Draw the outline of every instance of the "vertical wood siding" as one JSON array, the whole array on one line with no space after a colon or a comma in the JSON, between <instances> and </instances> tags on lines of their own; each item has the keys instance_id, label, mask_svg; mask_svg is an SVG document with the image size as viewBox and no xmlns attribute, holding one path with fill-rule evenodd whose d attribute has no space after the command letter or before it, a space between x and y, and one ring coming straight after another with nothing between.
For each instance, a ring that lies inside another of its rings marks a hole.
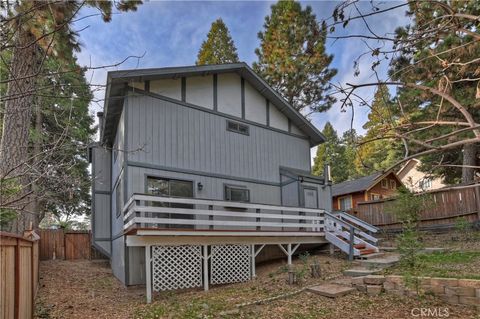
<instances>
[{"instance_id":1,"label":"vertical wood siding","mask_svg":"<svg viewBox=\"0 0 480 319\"><path fill-rule=\"evenodd\" d=\"M284 166L306 170L310 170L310 148L307 140L273 131L266 128L250 125L250 135L246 136L226 130L226 117L186 107L170 102L146 96L129 96L128 101L129 112L128 125L128 144L131 149L142 148L139 152L129 153L129 161L172 167L259 180L270 182L279 182L279 167Z\"/></svg>"}]
</instances>

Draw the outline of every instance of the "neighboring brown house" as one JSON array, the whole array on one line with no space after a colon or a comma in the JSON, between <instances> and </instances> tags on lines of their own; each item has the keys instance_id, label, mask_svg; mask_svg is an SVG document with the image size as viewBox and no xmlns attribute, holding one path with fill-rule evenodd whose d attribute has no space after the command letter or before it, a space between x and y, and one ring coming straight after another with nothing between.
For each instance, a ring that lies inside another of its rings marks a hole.
<instances>
[{"instance_id":1,"label":"neighboring brown house","mask_svg":"<svg viewBox=\"0 0 480 319\"><path fill-rule=\"evenodd\" d=\"M332 190L333 210L349 210L356 207L359 202L378 200L390 197L396 194L397 189L403 184L393 171L384 174L378 173L356 179L357 180L347 181L332 185Z\"/></svg>"}]
</instances>

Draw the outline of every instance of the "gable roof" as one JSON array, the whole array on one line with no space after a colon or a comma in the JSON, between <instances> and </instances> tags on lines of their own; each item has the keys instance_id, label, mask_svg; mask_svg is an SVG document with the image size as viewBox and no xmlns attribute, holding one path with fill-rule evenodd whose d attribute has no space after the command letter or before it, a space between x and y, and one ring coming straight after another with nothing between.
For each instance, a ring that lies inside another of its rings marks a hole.
<instances>
[{"instance_id":1,"label":"gable roof","mask_svg":"<svg viewBox=\"0 0 480 319\"><path fill-rule=\"evenodd\" d=\"M166 78L173 78L234 72L241 76L262 94L266 98L270 101L305 134L309 137L310 145L314 146L324 142L325 138L319 130L296 110L274 90L244 62L228 64L192 66L158 68L112 71L108 72L107 77L107 83L104 110L104 117L102 135L100 138L102 143L112 141L114 136L119 117L122 111L123 99L126 96L127 84L132 81L142 81Z\"/></svg>"},{"instance_id":2,"label":"gable roof","mask_svg":"<svg viewBox=\"0 0 480 319\"><path fill-rule=\"evenodd\" d=\"M377 184L385 177L392 173L398 183L397 185L404 185L395 173L394 171L390 170L384 173L378 172L368 176L362 177L358 179L344 182L332 185L332 196L335 197L337 196L359 192L367 191Z\"/></svg>"},{"instance_id":3,"label":"gable roof","mask_svg":"<svg viewBox=\"0 0 480 319\"><path fill-rule=\"evenodd\" d=\"M401 179L410 172L412 168L413 168L418 164L421 162L417 159L413 158L406 162L399 170L396 174Z\"/></svg>"},{"instance_id":4,"label":"gable roof","mask_svg":"<svg viewBox=\"0 0 480 319\"><path fill-rule=\"evenodd\" d=\"M371 175L359 178L359 179L344 182L332 185L332 196L337 196L347 194L364 191L371 187L377 178L383 175L380 173L376 173Z\"/></svg>"}]
</instances>

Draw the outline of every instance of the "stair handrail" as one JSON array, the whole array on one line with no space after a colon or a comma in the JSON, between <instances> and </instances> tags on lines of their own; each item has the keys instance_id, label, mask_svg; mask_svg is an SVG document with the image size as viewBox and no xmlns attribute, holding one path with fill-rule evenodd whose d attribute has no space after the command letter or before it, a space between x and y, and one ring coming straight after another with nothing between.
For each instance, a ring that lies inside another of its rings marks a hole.
<instances>
[{"instance_id":1,"label":"stair handrail","mask_svg":"<svg viewBox=\"0 0 480 319\"><path fill-rule=\"evenodd\" d=\"M371 224L364 221L357 217L347 213L344 211L337 211L336 214L338 214L340 219L343 218L347 219L359 226L364 228L374 233L378 232L381 230L379 228Z\"/></svg>"},{"instance_id":2,"label":"stair handrail","mask_svg":"<svg viewBox=\"0 0 480 319\"><path fill-rule=\"evenodd\" d=\"M349 243L349 258L348 256L349 261L353 261L354 257L354 245L355 231L360 232L361 232L361 230L353 225L349 224L337 217L332 214L327 212L328 211L324 211L325 217L325 219L330 218L341 224L345 227L349 229L349 236L350 234Z\"/></svg>"}]
</instances>

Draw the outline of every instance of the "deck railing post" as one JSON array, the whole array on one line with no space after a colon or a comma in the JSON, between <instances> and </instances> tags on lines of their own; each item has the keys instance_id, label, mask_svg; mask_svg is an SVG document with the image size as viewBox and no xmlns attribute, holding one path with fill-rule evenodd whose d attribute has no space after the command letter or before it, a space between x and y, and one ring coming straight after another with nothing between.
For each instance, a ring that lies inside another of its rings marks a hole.
<instances>
[{"instance_id":1,"label":"deck railing post","mask_svg":"<svg viewBox=\"0 0 480 319\"><path fill-rule=\"evenodd\" d=\"M348 234L350 235L349 242L349 261L353 261L354 253L354 227L350 225L349 230L350 233Z\"/></svg>"},{"instance_id":2,"label":"deck railing post","mask_svg":"<svg viewBox=\"0 0 480 319\"><path fill-rule=\"evenodd\" d=\"M146 275L146 293L147 303L151 303L152 299L152 283L151 278L152 280L151 265L151 247L152 246L149 245L145 246L145 255Z\"/></svg>"},{"instance_id":3,"label":"deck railing post","mask_svg":"<svg viewBox=\"0 0 480 319\"><path fill-rule=\"evenodd\" d=\"M256 255L255 246L253 243L251 246L251 277L253 280L256 276L256 270L255 259Z\"/></svg>"},{"instance_id":4,"label":"deck railing post","mask_svg":"<svg viewBox=\"0 0 480 319\"><path fill-rule=\"evenodd\" d=\"M203 278L204 290L207 291L209 290L208 265L208 258L209 260L208 251L208 245L203 245Z\"/></svg>"},{"instance_id":5,"label":"deck railing post","mask_svg":"<svg viewBox=\"0 0 480 319\"><path fill-rule=\"evenodd\" d=\"M288 265L291 265L292 263L292 245L290 242L287 246L288 258Z\"/></svg>"}]
</instances>

